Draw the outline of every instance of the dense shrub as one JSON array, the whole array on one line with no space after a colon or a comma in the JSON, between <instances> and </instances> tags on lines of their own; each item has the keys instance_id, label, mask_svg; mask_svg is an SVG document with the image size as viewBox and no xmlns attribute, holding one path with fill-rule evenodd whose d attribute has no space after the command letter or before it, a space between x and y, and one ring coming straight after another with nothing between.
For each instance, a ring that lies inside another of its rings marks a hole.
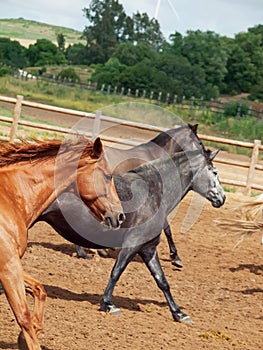
<instances>
[{"instance_id":1,"label":"dense shrub","mask_svg":"<svg viewBox=\"0 0 263 350\"><path fill-rule=\"evenodd\" d=\"M7 75L12 73L11 69L7 67L3 67L1 68L0 69L0 77Z\"/></svg>"},{"instance_id":2,"label":"dense shrub","mask_svg":"<svg viewBox=\"0 0 263 350\"><path fill-rule=\"evenodd\" d=\"M244 117L248 115L249 106L246 104L242 102L238 101L235 102L227 104L226 105L224 109L224 115L227 117L233 117L237 116Z\"/></svg>"},{"instance_id":3,"label":"dense shrub","mask_svg":"<svg viewBox=\"0 0 263 350\"><path fill-rule=\"evenodd\" d=\"M80 83L80 78L76 72L75 72L74 68L68 68L63 70L58 74L57 79L71 81Z\"/></svg>"}]
</instances>

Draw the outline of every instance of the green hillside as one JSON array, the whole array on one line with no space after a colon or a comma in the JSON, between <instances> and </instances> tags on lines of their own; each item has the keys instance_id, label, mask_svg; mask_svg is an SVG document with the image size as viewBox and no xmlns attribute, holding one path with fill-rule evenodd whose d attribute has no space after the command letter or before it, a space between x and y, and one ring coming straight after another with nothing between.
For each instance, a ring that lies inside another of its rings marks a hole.
<instances>
[{"instance_id":1,"label":"green hillside","mask_svg":"<svg viewBox=\"0 0 263 350\"><path fill-rule=\"evenodd\" d=\"M84 41L80 39L82 33L76 30L64 27L56 26L34 21L21 18L15 19L0 19L0 37L7 37L13 39L18 40L22 45L27 46L31 43L35 42L38 39L44 38L56 43L57 41L57 34L63 34L65 37L67 45L80 42L85 43Z\"/></svg>"}]
</instances>

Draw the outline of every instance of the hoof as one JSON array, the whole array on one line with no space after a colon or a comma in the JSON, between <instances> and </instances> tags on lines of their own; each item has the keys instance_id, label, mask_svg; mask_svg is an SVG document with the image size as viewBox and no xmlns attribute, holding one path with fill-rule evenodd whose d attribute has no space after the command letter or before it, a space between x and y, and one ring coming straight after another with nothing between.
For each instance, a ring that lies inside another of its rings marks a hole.
<instances>
[{"instance_id":1,"label":"hoof","mask_svg":"<svg viewBox=\"0 0 263 350\"><path fill-rule=\"evenodd\" d=\"M18 349L21 350L29 350L27 345L26 342L26 341L22 332L20 332L18 339Z\"/></svg>"},{"instance_id":2,"label":"hoof","mask_svg":"<svg viewBox=\"0 0 263 350\"><path fill-rule=\"evenodd\" d=\"M87 254L80 254L82 255L77 255L77 258L81 259L85 259L89 260L92 259L92 256Z\"/></svg>"},{"instance_id":3,"label":"hoof","mask_svg":"<svg viewBox=\"0 0 263 350\"><path fill-rule=\"evenodd\" d=\"M116 306L112 304L107 304L109 305L102 303L101 302L100 309L100 310L117 316L121 316L123 315L120 309L116 307Z\"/></svg>"},{"instance_id":4,"label":"hoof","mask_svg":"<svg viewBox=\"0 0 263 350\"><path fill-rule=\"evenodd\" d=\"M118 308L114 305L110 305L108 310L107 312L114 315L118 316L122 316L123 315L120 309Z\"/></svg>"},{"instance_id":5,"label":"hoof","mask_svg":"<svg viewBox=\"0 0 263 350\"><path fill-rule=\"evenodd\" d=\"M189 316L181 312L179 312L173 315L175 321L188 324L193 324L193 322Z\"/></svg>"},{"instance_id":6,"label":"hoof","mask_svg":"<svg viewBox=\"0 0 263 350\"><path fill-rule=\"evenodd\" d=\"M185 323L190 325L194 323L189 316L185 315L182 319L181 318L179 322Z\"/></svg>"},{"instance_id":7,"label":"hoof","mask_svg":"<svg viewBox=\"0 0 263 350\"><path fill-rule=\"evenodd\" d=\"M180 259L176 259L171 261L172 265L177 266L175 267L182 268L183 266L182 261Z\"/></svg>"},{"instance_id":8,"label":"hoof","mask_svg":"<svg viewBox=\"0 0 263 350\"><path fill-rule=\"evenodd\" d=\"M97 251L100 257L107 258L108 257L108 253L106 249L98 249Z\"/></svg>"}]
</instances>

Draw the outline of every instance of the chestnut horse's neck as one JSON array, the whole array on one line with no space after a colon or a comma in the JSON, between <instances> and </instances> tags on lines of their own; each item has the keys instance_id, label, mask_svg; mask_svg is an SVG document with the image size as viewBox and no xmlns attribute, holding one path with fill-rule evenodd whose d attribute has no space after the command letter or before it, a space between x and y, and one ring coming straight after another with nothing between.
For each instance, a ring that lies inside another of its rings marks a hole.
<instances>
[{"instance_id":1,"label":"chestnut horse's neck","mask_svg":"<svg viewBox=\"0 0 263 350\"><path fill-rule=\"evenodd\" d=\"M56 158L54 157L41 162L33 162L32 164L25 162L10 165L0 169L1 193L6 192L5 198L12 201L12 211L16 213L21 213L25 224L28 229L37 217L54 201L56 197L74 181L76 177L76 173L72 175L72 164L64 164L62 171L55 171L55 166Z\"/></svg>"}]
</instances>

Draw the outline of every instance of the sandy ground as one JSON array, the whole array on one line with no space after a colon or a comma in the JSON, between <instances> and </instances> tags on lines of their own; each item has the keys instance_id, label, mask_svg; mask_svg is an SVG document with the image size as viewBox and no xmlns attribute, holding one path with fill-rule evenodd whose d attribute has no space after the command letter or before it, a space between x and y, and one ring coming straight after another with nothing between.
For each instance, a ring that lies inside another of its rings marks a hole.
<instances>
[{"instance_id":1,"label":"sandy ground","mask_svg":"<svg viewBox=\"0 0 263 350\"><path fill-rule=\"evenodd\" d=\"M255 234L233 249L239 237L232 237L215 225L213 219L234 217L229 209L240 195L227 193L227 203L221 209L213 209L208 202L195 225L185 235L178 233L190 202L190 195L185 198L171 224L177 247L184 266L181 270L171 265L166 240L163 234L158 250L162 266L169 282L174 299L195 323L191 326L174 322L164 298L144 264L138 259L130 264L121 277L115 290L113 302L122 310L124 316L118 317L99 311L99 302L115 260L116 252L111 252L110 258L101 258L95 254L91 260L76 259L74 247L62 238L47 224L38 223L30 230L28 248L22 261L25 271L42 282L46 289L48 296L45 309L45 322L44 331L39 337L43 350L120 350L124 349L139 350L172 350L231 349L258 350L263 348L263 275L261 235ZM17 349L17 338L19 329L4 295L0 295L0 349ZM60 114L59 119L63 125L71 126L76 120L62 119ZM115 127L109 131L115 131L118 138L121 129ZM219 174L226 175L228 169L219 169ZM131 138L135 135L125 129L125 133ZM57 120L58 116L51 115L51 120Z\"/></svg>"},{"instance_id":2,"label":"sandy ground","mask_svg":"<svg viewBox=\"0 0 263 350\"><path fill-rule=\"evenodd\" d=\"M101 258L95 254L91 260L76 259L74 247L54 232L51 227L43 223L36 224L29 232L29 245L22 262L25 270L44 284L48 295L45 310L45 322L44 331L39 337L43 350L107 350L116 349L148 350L175 349L185 350L216 349L220 350L227 349L260 350L263 344L263 275L261 235L255 234L233 249L238 238L230 236L215 225L213 220L217 218L228 218L233 216L229 209L239 195L235 194L228 194L226 205L219 209L214 209L208 202L194 227L183 235L178 232L190 202L190 195L184 199L171 223L177 247L184 264L181 271L170 264L166 240L164 234L158 249L162 266L170 285L173 296L184 312L191 316L194 322L191 326L174 322L161 292L143 263L138 259L130 264L120 279L115 290L113 302L123 311L123 316L119 317L99 311L99 302L115 260L113 251L110 258ZM5 296L0 295L0 316L1 320L0 339L0 349L17 349L16 341L19 329L11 312Z\"/></svg>"}]
</instances>

